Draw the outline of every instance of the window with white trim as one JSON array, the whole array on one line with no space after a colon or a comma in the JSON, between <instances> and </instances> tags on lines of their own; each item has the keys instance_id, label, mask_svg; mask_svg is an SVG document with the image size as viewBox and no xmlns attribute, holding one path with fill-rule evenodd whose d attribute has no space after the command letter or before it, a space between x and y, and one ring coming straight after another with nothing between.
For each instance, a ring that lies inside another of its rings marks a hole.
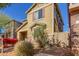
<instances>
[{"instance_id":1,"label":"window with white trim","mask_svg":"<svg viewBox=\"0 0 79 59\"><path fill-rule=\"evenodd\" d=\"M44 17L44 14L43 9L41 9L39 10L34 12L34 19L37 20L38 20Z\"/></svg>"}]
</instances>

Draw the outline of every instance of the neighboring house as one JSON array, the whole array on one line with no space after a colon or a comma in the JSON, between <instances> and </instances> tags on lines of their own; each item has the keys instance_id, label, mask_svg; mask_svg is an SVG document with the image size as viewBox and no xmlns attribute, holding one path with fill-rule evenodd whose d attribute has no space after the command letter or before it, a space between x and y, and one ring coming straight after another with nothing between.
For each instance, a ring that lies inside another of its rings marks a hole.
<instances>
[{"instance_id":1,"label":"neighboring house","mask_svg":"<svg viewBox=\"0 0 79 59\"><path fill-rule=\"evenodd\" d=\"M55 31L56 32L62 32L63 30L63 23L60 11L57 4L49 3L36 3L32 5L31 8L28 9L28 11L26 11L27 17L27 21L26 21L16 30L17 32L17 39L20 40L24 40L28 38L31 38L29 39L33 38L32 34L34 29L35 28L41 25L44 26L46 25L46 30L48 34L49 35L53 35Z\"/></svg>"},{"instance_id":2,"label":"neighboring house","mask_svg":"<svg viewBox=\"0 0 79 59\"><path fill-rule=\"evenodd\" d=\"M16 29L23 23L13 20L10 21L4 25L5 32L4 37L5 38L16 38Z\"/></svg>"},{"instance_id":3,"label":"neighboring house","mask_svg":"<svg viewBox=\"0 0 79 59\"><path fill-rule=\"evenodd\" d=\"M69 27L71 32L71 36L75 38L73 39L79 39L79 4L77 3L72 3L70 4L69 5L69 18L70 16L69 22L69 26L71 27Z\"/></svg>"},{"instance_id":4,"label":"neighboring house","mask_svg":"<svg viewBox=\"0 0 79 59\"><path fill-rule=\"evenodd\" d=\"M69 23L70 29L72 26L73 31L78 32L79 32L79 4L75 3L71 3L69 6L69 17L70 15Z\"/></svg>"},{"instance_id":5,"label":"neighboring house","mask_svg":"<svg viewBox=\"0 0 79 59\"><path fill-rule=\"evenodd\" d=\"M71 38L71 43L74 43L70 45L75 48L79 48L79 3L70 3L69 6L69 19L70 17L69 21L69 25Z\"/></svg>"}]
</instances>

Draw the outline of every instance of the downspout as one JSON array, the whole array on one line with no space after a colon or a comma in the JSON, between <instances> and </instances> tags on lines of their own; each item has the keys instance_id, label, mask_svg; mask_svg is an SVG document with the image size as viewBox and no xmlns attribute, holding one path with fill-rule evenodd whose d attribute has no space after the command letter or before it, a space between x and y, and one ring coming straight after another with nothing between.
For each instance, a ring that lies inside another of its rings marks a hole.
<instances>
[{"instance_id":1,"label":"downspout","mask_svg":"<svg viewBox=\"0 0 79 59\"><path fill-rule=\"evenodd\" d=\"M52 13L53 11L52 16L52 35L54 35L54 7L55 7L53 2L52 7Z\"/></svg>"}]
</instances>

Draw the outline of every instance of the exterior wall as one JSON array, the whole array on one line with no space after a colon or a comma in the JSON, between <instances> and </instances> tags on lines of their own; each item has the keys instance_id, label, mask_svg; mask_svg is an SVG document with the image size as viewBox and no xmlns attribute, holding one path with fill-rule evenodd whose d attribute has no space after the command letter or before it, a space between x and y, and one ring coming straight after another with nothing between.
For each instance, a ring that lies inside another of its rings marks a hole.
<instances>
[{"instance_id":1,"label":"exterior wall","mask_svg":"<svg viewBox=\"0 0 79 59\"><path fill-rule=\"evenodd\" d=\"M4 36L7 38L16 38L16 34L15 30L22 24L18 22L17 22L13 20L12 21L8 23L4 26L5 30L5 32ZM10 36L7 36L8 35Z\"/></svg>"},{"instance_id":2,"label":"exterior wall","mask_svg":"<svg viewBox=\"0 0 79 59\"><path fill-rule=\"evenodd\" d=\"M54 32L54 37L53 38L55 39L55 43L60 42L61 47L64 47L69 46L69 39L68 41L69 37L69 33L67 32L56 32L55 34Z\"/></svg>"}]
</instances>

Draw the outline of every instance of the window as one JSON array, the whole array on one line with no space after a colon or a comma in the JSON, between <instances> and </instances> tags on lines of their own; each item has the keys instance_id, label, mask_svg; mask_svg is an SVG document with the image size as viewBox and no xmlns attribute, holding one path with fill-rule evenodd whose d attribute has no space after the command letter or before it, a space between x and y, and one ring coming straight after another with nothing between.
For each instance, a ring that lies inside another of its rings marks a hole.
<instances>
[{"instance_id":1,"label":"window","mask_svg":"<svg viewBox=\"0 0 79 59\"><path fill-rule=\"evenodd\" d=\"M34 19L38 19L38 12L37 10L34 14Z\"/></svg>"},{"instance_id":2,"label":"window","mask_svg":"<svg viewBox=\"0 0 79 59\"><path fill-rule=\"evenodd\" d=\"M78 21L77 19L76 24L79 24L79 20Z\"/></svg>"},{"instance_id":3,"label":"window","mask_svg":"<svg viewBox=\"0 0 79 59\"><path fill-rule=\"evenodd\" d=\"M79 14L78 14L75 16L76 20L76 24L79 24Z\"/></svg>"},{"instance_id":4,"label":"window","mask_svg":"<svg viewBox=\"0 0 79 59\"><path fill-rule=\"evenodd\" d=\"M43 9L41 9L37 11L34 13L34 19L36 20L40 20L38 19L43 18L44 14Z\"/></svg>"},{"instance_id":5,"label":"window","mask_svg":"<svg viewBox=\"0 0 79 59\"><path fill-rule=\"evenodd\" d=\"M42 10L43 9L39 10L38 16L39 14L38 19L39 19L43 17L43 14Z\"/></svg>"}]
</instances>

